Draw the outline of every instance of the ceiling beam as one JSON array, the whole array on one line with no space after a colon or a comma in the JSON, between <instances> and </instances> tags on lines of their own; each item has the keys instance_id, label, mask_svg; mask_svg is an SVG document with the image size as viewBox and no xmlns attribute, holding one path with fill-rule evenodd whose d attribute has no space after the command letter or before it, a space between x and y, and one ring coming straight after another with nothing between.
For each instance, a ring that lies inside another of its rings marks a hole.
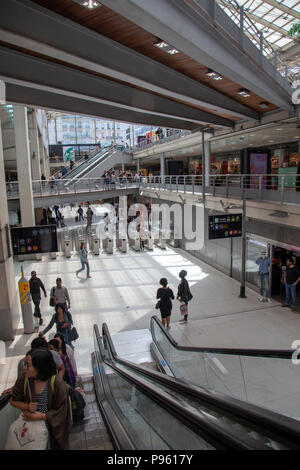
<instances>
[{"instance_id":1,"label":"ceiling beam","mask_svg":"<svg viewBox=\"0 0 300 470\"><path fill-rule=\"evenodd\" d=\"M233 127L233 122L229 120L166 98L127 86L110 80L73 69L63 65L57 64L0 46L0 75L6 83L24 83L24 86L41 89L49 89L54 93L80 97L86 100L95 101L146 114L161 115L177 119L188 120L197 124L202 123L214 124L223 127Z\"/></svg>"},{"instance_id":2,"label":"ceiling beam","mask_svg":"<svg viewBox=\"0 0 300 470\"><path fill-rule=\"evenodd\" d=\"M243 87L247 88L259 96L282 109L292 110L291 90L287 82L279 75L275 77L275 71L269 62L264 68L259 64L259 52L255 45L248 38L247 53L239 47L235 41L228 38L239 38L239 29L235 23L230 24L228 16L218 5L218 28L207 17L207 10L203 9L202 2L194 0L151 0L151 8L149 8L149 0L103 0L101 3L160 38L199 63L208 67ZM204 2L206 6L210 2Z\"/></svg>"},{"instance_id":3,"label":"ceiling beam","mask_svg":"<svg viewBox=\"0 0 300 470\"><path fill-rule=\"evenodd\" d=\"M264 0L263 4L264 3L266 3L275 8L282 11L283 12L288 14L296 19L300 20L300 13L292 9L285 6L286 5L281 4L274 0Z\"/></svg>"},{"instance_id":4,"label":"ceiling beam","mask_svg":"<svg viewBox=\"0 0 300 470\"><path fill-rule=\"evenodd\" d=\"M143 88L149 91L161 94L169 98L204 107L208 110L244 118L259 119L259 113L227 96L176 71L120 44L115 41L69 20L27 0L6 0L4 5L0 1L0 41L32 51L64 62L79 67L122 81L130 85Z\"/></svg>"},{"instance_id":5,"label":"ceiling beam","mask_svg":"<svg viewBox=\"0 0 300 470\"><path fill-rule=\"evenodd\" d=\"M8 103L17 104L22 104L26 106L48 110L59 111L66 113L71 113L118 121L127 123L149 125L172 128L191 130L197 129L198 125L192 122L163 116L155 116L125 109L119 107L86 100L77 96L72 96L60 95L52 91L36 89L22 85L18 85L13 83L7 83L6 88L6 99Z\"/></svg>"},{"instance_id":6,"label":"ceiling beam","mask_svg":"<svg viewBox=\"0 0 300 470\"><path fill-rule=\"evenodd\" d=\"M276 32L280 34L284 37L289 37L287 32L273 24L263 18L262 18L247 10L245 12L250 18L266 27L271 29ZM217 1L220 5L224 4L231 10L236 12L240 12L238 7L234 2L234 4L226 0L217 0Z\"/></svg>"}]
</instances>

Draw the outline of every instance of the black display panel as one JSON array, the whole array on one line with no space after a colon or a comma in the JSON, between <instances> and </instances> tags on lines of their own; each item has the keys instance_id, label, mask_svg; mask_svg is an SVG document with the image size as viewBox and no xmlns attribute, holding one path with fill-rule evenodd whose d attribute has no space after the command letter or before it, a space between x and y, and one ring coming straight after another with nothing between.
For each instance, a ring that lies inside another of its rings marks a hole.
<instances>
[{"instance_id":1,"label":"black display panel","mask_svg":"<svg viewBox=\"0 0 300 470\"><path fill-rule=\"evenodd\" d=\"M209 216L209 239L216 239L227 238L240 237L242 234L242 214L226 214L224 215L219 215Z\"/></svg>"},{"instance_id":2,"label":"black display panel","mask_svg":"<svg viewBox=\"0 0 300 470\"><path fill-rule=\"evenodd\" d=\"M43 226L28 227L24 227L11 228L11 237L14 255L21 255L30 254L58 252L57 236L56 225L45 225Z\"/></svg>"}]
</instances>

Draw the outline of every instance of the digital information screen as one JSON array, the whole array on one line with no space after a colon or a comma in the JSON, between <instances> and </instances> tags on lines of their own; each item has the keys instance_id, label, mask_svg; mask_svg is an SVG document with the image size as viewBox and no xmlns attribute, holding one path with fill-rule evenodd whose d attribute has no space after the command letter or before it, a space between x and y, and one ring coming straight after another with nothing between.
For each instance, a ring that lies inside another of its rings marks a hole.
<instances>
[{"instance_id":1,"label":"digital information screen","mask_svg":"<svg viewBox=\"0 0 300 470\"><path fill-rule=\"evenodd\" d=\"M23 227L11 228L11 237L14 255L19 255L56 252L58 251L57 237L56 226L52 225L48 226Z\"/></svg>"},{"instance_id":2,"label":"digital information screen","mask_svg":"<svg viewBox=\"0 0 300 470\"><path fill-rule=\"evenodd\" d=\"M240 237L242 234L242 214L226 214L224 215L219 215L209 216L209 239L218 239L225 238Z\"/></svg>"}]
</instances>

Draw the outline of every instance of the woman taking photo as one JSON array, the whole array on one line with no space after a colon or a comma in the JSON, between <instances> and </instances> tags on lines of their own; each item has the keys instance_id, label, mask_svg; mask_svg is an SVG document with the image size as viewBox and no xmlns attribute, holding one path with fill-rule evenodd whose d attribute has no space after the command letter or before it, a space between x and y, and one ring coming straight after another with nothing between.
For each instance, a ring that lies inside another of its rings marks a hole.
<instances>
[{"instance_id":1,"label":"woman taking photo","mask_svg":"<svg viewBox=\"0 0 300 470\"><path fill-rule=\"evenodd\" d=\"M23 412L22 417L29 430L31 421L39 421L41 424L39 435L34 435L37 448L40 448L41 442L41 436L48 432L48 439L44 440L45 448L60 450L68 449L69 445L69 435L72 425L72 421L67 388L61 377L56 374L56 368L51 351L44 349L36 349L28 352L25 361L24 373L17 380L13 388L11 402L12 406L19 409ZM23 427L22 434L26 431ZM10 440L10 436L8 436L8 444ZM44 421L45 426L41 425Z\"/></svg>"},{"instance_id":2,"label":"woman taking photo","mask_svg":"<svg viewBox=\"0 0 300 470\"><path fill-rule=\"evenodd\" d=\"M170 329L170 319L172 307L172 303L171 299L175 300L174 299L174 294L172 290L168 287L167 288L168 282L166 278L161 278L160 280L160 284L162 287L157 290L157 294L156 298L161 300L157 303L157 308L159 308L161 313L162 323L165 328Z\"/></svg>"},{"instance_id":3,"label":"woman taking photo","mask_svg":"<svg viewBox=\"0 0 300 470\"><path fill-rule=\"evenodd\" d=\"M42 336L52 329L53 325L56 324L57 333L62 334L66 344L68 344L73 350L74 348L71 342L70 335L71 326L73 323L71 313L67 311L64 304L56 304L55 309L55 313L52 317L51 321L45 329L38 334Z\"/></svg>"},{"instance_id":4,"label":"woman taking photo","mask_svg":"<svg viewBox=\"0 0 300 470\"><path fill-rule=\"evenodd\" d=\"M90 271L88 259L88 253L86 248L86 244L83 242L82 241L80 248L80 259L82 267L82 268L76 271L76 276L78 276L79 272L84 271L85 267L87 268L87 278L91 278L90 273Z\"/></svg>"}]
</instances>

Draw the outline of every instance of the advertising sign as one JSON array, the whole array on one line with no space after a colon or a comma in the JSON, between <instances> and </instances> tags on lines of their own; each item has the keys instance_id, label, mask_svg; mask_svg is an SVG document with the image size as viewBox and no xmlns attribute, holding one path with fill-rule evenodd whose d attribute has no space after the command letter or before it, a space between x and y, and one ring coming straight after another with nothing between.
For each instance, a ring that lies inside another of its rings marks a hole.
<instances>
[{"instance_id":1,"label":"advertising sign","mask_svg":"<svg viewBox=\"0 0 300 470\"><path fill-rule=\"evenodd\" d=\"M250 174L256 176L251 176L250 183L250 188L253 189L258 189L259 187L259 176L257 175L267 175L268 163L268 155L265 153L250 153ZM266 176L262 181L262 189L266 189Z\"/></svg>"},{"instance_id":2,"label":"advertising sign","mask_svg":"<svg viewBox=\"0 0 300 470\"><path fill-rule=\"evenodd\" d=\"M51 225L49 226L42 226L30 227L20 228L22 227L11 228L11 236L14 256L15 255L36 254L41 253L49 253L58 251L57 237L56 226Z\"/></svg>"},{"instance_id":3,"label":"advertising sign","mask_svg":"<svg viewBox=\"0 0 300 470\"><path fill-rule=\"evenodd\" d=\"M75 148L72 146L64 146L63 149L63 156L64 162L69 162L71 160L75 161Z\"/></svg>"},{"instance_id":4,"label":"advertising sign","mask_svg":"<svg viewBox=\"0 0 300 470\"><path fill-rule=\"evenodd\" d=\"M238 237L242 236L242 214L224 214L226 215L209 216L209 239L218 239Z\"/></svg>"}]
</instances>

